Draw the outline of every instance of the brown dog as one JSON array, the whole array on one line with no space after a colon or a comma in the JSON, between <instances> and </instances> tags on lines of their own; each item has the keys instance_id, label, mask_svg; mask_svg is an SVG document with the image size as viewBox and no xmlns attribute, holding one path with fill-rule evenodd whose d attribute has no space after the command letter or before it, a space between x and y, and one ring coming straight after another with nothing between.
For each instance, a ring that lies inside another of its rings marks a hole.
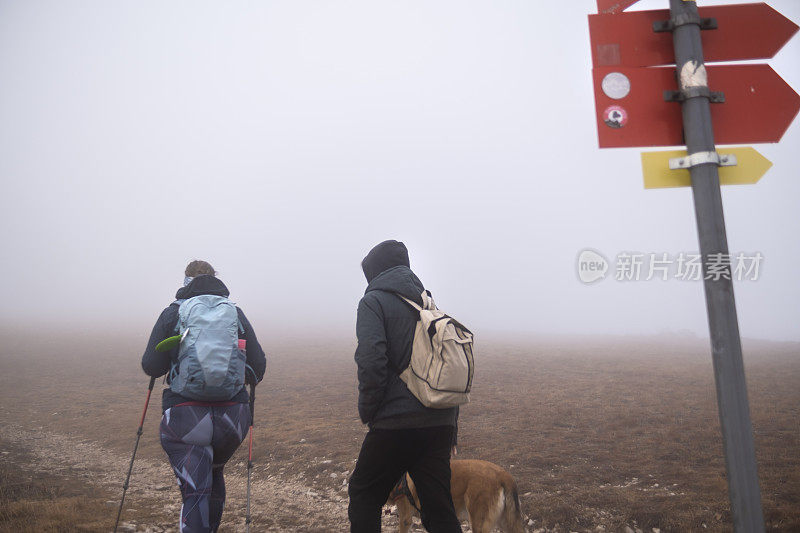
<instances>
[{"instance_id":1,"label":"brown dog","mask_svg":"<svg viewBox=\"0 0 800 533\"><path fill-rule=\"evenodd\" d=\"M510 474L498 465L483 460L451 460L451 491L456 512L460 519L468 518L474 533L489 533L496 527L507 533L525 533L516 482ZM393 492L388 503L397 505L400 533L408 533L413 514L418 514L420 503L413 482L406 473L407 488L402 486L402 481Z\"/></svg>"}]
</instances>

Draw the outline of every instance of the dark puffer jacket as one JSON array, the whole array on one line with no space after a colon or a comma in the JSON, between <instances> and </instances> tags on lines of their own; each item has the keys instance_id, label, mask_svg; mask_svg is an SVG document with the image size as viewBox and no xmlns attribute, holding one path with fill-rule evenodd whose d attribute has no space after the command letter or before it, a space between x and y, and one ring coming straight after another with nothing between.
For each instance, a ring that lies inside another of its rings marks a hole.
<instances>
[{"instance_id":1,"label":"dark puffer jacket","mask_svg":"<svg viewBox=\"0 0 800 533\"><path fill-rule=\"evenodd\" d=\"M396 295L402 295L421 304L422 283L407 265L407 256L394 262L404 263L381 270L387 263L387 257L402 258L403 254L398 252L398 246L405 250L405 245L396 241L388 241L378 246L384 248L384 254L376 247L361 264L369 282L364 296L359 303L356 330L358 341L355 358L358 368L359 393L358 408L361 420L372 428L397 429L450 425L457 426L458 408L435 409L424 407L408 389L398 376L410 363L413 338L419 313Z\"/></svg>"},{"instance_id":2,"label":"dark puffer jacket","mask_svg":"<svg viewBox=\"0 0 800 533\"><path fill-rule=\"evenodd\" d=\"M169 372L171 365L177 361L178 353L178 348L163 352L156 352L155 347L162 340L176 334L175 330L178 320L179 303L173 303L163 310L154 327L142 358L142 368L148 376L159 377ZM249 322L243 312L237 307L238 316L244 330L242 337L246 340L246 362L254 371L259 383L263 378L266 367L266 357ZM176 299L181 300L205 294L229 297L229 291L222 281L212 275L197 276L186 286L179 289L176 294ZM165 388L162 394L162 411L191 400L174 392L169 388ZM241 403L247 403L249 399L246 388L243 387L230 401Z\"/></svg>"}]
</instances>

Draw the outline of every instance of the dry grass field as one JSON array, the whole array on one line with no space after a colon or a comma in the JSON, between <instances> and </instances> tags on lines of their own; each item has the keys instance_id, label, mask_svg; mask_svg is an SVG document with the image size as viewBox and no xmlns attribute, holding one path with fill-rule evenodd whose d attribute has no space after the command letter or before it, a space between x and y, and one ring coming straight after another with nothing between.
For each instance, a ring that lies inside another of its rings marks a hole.
<instances>
[{"instance_id":1,"label":"dry grass field","mask_svg":"<svg viewBox=\"0 0 800 533\"><path fill-rule=\"evenodd\" d=\"M665 337L655 338L478 338L476 383L472 403L462 409L460 428L460 457L488 459L508 469L518 480L523 509L533 522L530 531L654 531L729 531L731 527L710 353L706 341ZM111 530L148 383L138 366L144 339L105 336L102 340L79 334L32 341L18 332L1 333L0 375L0 531L107 531ZM347 531L345 481L365 431L357 419L352 342L295 340L277 343L264 339L269 358L267 377L257 392L254 450L254 531ZM744 350L765 515L769 531L800 531L800 343L745 342ZM128 531L175 531L179 498L157 438L161 393L154 393L123 516ZM228 503L222 531L244 530L244 446L228 465Z\"/></svg>"}]
</instances>

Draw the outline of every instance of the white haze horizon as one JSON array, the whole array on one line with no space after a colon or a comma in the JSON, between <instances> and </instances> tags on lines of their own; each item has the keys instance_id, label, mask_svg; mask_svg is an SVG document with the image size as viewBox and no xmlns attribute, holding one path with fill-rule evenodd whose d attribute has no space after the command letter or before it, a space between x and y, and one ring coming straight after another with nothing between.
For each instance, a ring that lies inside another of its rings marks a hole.
<instances>
[{"instance_id":1,"label":"white haze horizon","mask_svg":"<svg viewBox=\"0 0 800 533\"><path fill-rule=\"evenodd\" d=\"M394 238L408 245L411 266L442 307L477 333L511 331L527 335L709 337L703 289L700 281L615 281L613 269L605 280L586 285L577 278L576 261L581 251L592 248L610 259L623 252L693 254L698 248L691 189L643 190L639 153L662 148L598 150L587 17L596 7L594 2L357 1L185 2L31 2L0 0L0 215L4 229L0 249L5 285L0 321L1 326L122 332L145 336L182 283L184 266L193 259L209 260L253 324L260 339L283 338L295 333L354 336L356 305L366 286L359 262L377 242ZM730 251L764 256L758 281L734 282L742 338L800 342L800 248L794 232L800 227L798 164L800 120L796 119L779 144L755 146L775 165L757 185L722 188ZM796 35L769 64L796 91L800 91L800 36ZM800 24L800 1L772 0L769 5ZM667 1L642 0L635 9L663 9Z\"/></svg>"}]
</instances>

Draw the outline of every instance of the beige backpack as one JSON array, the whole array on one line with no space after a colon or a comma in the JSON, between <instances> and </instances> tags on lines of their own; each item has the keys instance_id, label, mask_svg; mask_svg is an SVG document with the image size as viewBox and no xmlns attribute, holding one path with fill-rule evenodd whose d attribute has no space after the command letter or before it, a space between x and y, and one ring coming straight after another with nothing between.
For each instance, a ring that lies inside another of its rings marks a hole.
<instances>
[{"instance_id":1,"label":"beige backpack","mask_svg":"<svg viewBox=\"0 0 800 533\"><path fill-rule=\"evenodd\" d=\"M402 299L419 311L420 319L417 324L413 341L410 365L399 375L410 391L425 407L438 408L449 408L469 402L469 394L472 384L474 371L473 348L473 334L457 321L438 309L428 291L422 293L423 307L413 301L399 295Z\"/></svg>"}]
</instances>

